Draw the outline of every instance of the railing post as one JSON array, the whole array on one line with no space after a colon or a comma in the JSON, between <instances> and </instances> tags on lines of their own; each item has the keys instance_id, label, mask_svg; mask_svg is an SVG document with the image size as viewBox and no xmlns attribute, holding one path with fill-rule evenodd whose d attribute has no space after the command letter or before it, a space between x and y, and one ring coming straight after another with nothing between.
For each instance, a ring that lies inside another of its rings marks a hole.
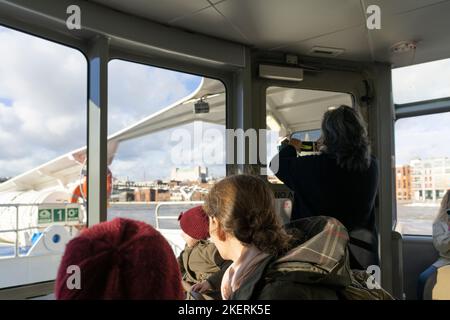
<instances>
[{"instance_id":1,"label":"railing post","mask_svg":"<svg viewBox=\"0 0 450 320\"><path fill-rule=\"evenodd\" d=\"M155 208L155 219L156 229L159 229L159 223L158 214L159 208L161 205L161 203L158 203Z\"/></svg>"},{"instance_id":2,"label":"railing post","mask_svg":"<svg viewBox=\"0 0 450 320\"><path fill-rule=\"evenodd\" d=\"M19 236L19 209L18 205L15 205L16 213L16 229L15 234L16 232L15 247L15 257L18 257L19 255L19 242L18 244Z\"/></svg>"}]
</instances>

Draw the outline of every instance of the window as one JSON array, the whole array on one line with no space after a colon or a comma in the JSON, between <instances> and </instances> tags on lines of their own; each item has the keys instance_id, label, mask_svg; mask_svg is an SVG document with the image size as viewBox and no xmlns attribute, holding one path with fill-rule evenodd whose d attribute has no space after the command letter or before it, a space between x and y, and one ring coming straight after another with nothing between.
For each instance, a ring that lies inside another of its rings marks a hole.
<instances>
[{"instance_id":1,"label":"window","mask_svg":"<svg viewBox=\"0 0 450 320\"><path fill-rule=\"evenodd\" d=\"M109 153L112 159L109 168L112 174L112 191L109 202L108 219L116 217L125 217L141 220L163 229L178 229L177 218L180 212L203 201L213 183L226 175L225 156L225 88L221 81L121 60L111 60L109 64L109 112L108 117L109 139Z\"/></svg>"},{"instance_id":2,"label":"window","mask_svg":"<svg viewBox=\"0 0 450 320\"><path fill-rule=\"evenodd\" d=\"M446 59L395 69L392 72L394 104L405 104L420 101L436 99L450 97L450 59Z\"/></svg>"},{"instance_id":3,"label":"window","mask_svg":"<svg viewBox=\"0 0 450 320\"><path fill-rule=\"evenodd\" d=\"M411 167L411 174L403 177L412 188L405 191L411 196L401 199L397 196L397 230L403 234L432 235L432 223L438 212L441 200L446 190L450 189L450 172L444 169L450 158L450 129L448 125L450 121L450 113L437 114L413 117L397 120L395 127L396 163L397 168Z\"/></svg>"},{"instance_id":4,"label":"window","mask_svg":"<svg viewBox=\"0 0 450 320\"><path fill-rule=\"evenodd\" d=\"M73 190L78 183L85 151L87 126L87 62L84 56L77 50L36 37L6 28L0 26L0 50L2 60L0 64L0 268L0 288L53 280L56 276L57 262L67 240L74 236L86 221L83 205L76 203L71 203Z\"/></svg>"},{"instance_id":5,"label":"window","mask_svg":"<svg viewBox=\"0 0 450 320\"><path fill-rule=\"evenodd\" d=\"M278 146L284 137L291 134L296 138L305 141L317 141L321 134L321 123L323 115L327 110L343 105L353 106L352 98L350 94L325 91L300 89L279 87L269 87L266 92L266 102L267 144L267 166L278 151ZM271 183L282 183L275 176L273 172L268 167L268 178ZM310 154L302 152L302 155Z\"/></svg>"}]
</instances>

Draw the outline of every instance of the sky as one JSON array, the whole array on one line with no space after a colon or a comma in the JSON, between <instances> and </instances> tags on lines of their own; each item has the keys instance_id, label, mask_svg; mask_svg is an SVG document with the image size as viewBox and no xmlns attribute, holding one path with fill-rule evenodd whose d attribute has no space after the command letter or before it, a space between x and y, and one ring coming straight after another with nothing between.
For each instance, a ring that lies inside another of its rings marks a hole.
<instances>
[{"instance_id":1,"label":"sky","mask_svg":"<svg viewBox=\"0 0 450 320\"><path fill-rule=\"evenodd\" d=\"M81 53L74 49L0 26L0 117L0 177L11 177L26 171L86 144L87 61ZM108 133L111 134L129 126L193 92L200 83L202 77L119 60L113 60L109 63L108 94ZM175 145L171 140L172 129L121 143L111 167L114 177L136 180L168 179L172 168L170 149ZM225 166L212 165L208 168L212 176L222 176L225 172ZM181 127L192 132L193 124ZM205 165L202 163L188 163L183 166ZM214 125L205 125L205 128L224 128Z\"/></svg>"},{"instance_id":2,"label":"sky","mask_svg":"<svg viewBox=\"0 0 450 320\"><path fill-rule=\"evenodd\" d=\"M397 120L395 125L396 165L407 165L411 159L423 159L437 157L450 157L450 112L445 113L409 118ZM450 59L446 59L402 68L394 69L392 73L394 103L401 104L419 101L450 97Z\"/></svg>"},{"instance_id":3,"label":"sky","mask_svg":"<svg viewBox=\"0 0 450 320\"><path fill-rule=\"evenodd\" d=\"M0 177L12 177L86 144L87 60L78 50L5 28L0 27L0 159ZM123 61L115 60L109 63L108 99L109 103L108 130L110 134L126 127L191 93L200 83L201 77ZM170 151L174 145L170 138L174 130L167 130L122 143L111 167L114 177L136 180L166 179L175 165L171 162ZM450 114L399 120L396 125L397 164L406 163L417 157L450 156ZM418 100L450 96L450 60L393 70L394 102L403 103ZM212 176L222 176L225 172L224 165L208 166ZM205 128L224 130L223 126L206 125ZM192 132L193 124L183 126Z\"/></svg>"}]
</instances>

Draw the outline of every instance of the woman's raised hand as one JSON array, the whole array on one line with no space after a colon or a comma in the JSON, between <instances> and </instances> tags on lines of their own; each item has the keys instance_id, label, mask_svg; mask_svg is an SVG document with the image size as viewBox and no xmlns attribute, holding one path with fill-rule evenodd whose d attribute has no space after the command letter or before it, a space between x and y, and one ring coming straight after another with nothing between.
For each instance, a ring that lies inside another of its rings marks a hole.
<instances>
[{"instance_id":1,"label":"woman's raised hand","mask_svg":"<svg viewBox=\"0 0 450 320\"><path fill-rule=\"evenodd\" d=\"M289 140L289 144L295 148L297 152L300 152L301 150L302 145L302 141L298 139L292 138Z\"/></svg>"}]
</instances>

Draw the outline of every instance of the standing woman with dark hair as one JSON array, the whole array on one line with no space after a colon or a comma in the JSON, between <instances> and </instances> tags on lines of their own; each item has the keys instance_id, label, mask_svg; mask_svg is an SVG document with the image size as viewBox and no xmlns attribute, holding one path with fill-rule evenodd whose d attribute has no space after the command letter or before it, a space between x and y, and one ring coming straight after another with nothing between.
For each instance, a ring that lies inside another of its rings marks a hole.
<instances>
[{"instance_id":1,"label":"standing woman with dark hair","mask_svg":"<svg viewBox=\"0 0 450 320\"><path fill-rule=\"evenodd\" d=\"M302 142L291 138L289 142L274 158L271 163L272 172L294 192L294 202L291 220L312 216L330 216L340 220L350 233L350 261L352 268L364 269L373 264L378 264L378 245L374 213L375 200L378 186L378 168L377 161L371 155L370 145L365 124L361 116L356 110L344 105L326 112L322 122L322 135L319 141L320 146L318 155L297 157L297 153L301 150Z\"/></svg>"}]
</instances>

